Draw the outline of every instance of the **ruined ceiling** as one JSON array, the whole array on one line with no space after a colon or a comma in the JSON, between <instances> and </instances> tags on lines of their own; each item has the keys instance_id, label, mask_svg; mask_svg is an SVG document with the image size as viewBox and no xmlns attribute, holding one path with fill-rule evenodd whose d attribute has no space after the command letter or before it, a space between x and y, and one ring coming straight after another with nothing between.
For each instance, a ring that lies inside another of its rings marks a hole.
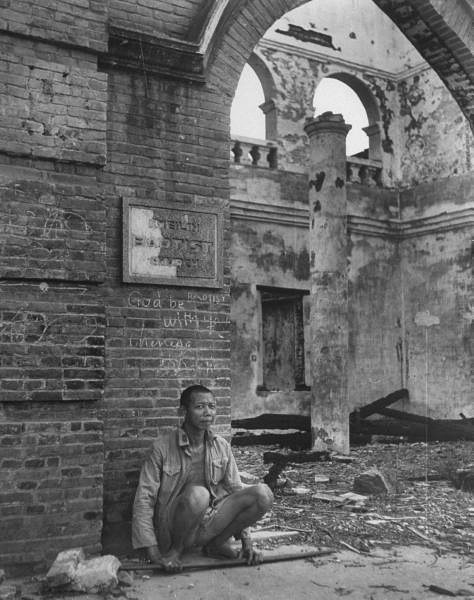
<instances>
[{"instance_id":1,"label":"ruined ceiling","mask_svg":"<svg viewBox=\"0 0 474 600\"><path fill-rule=\"evenodd\" d=\"M447 2L439 0L374 0L381 10L387 14L444 81L472 125L474 121L474 60L472 52L474 41L472 0L451 0ZM254 30L252 37L255 44L276 19L292 9L305 3L301 0L259 0L251 2L247 0L186 0L181 2L179 11L170 12L170 21L163 20L164 34L180 36L183 41L195 45L199 53L203 55L205 64L210 62L226 35L239 36L239 27L245 28L248 37L249 22ZM342 6L345 0L337 0L336 4ZM248 54L253 50L249 46ZM164 5L169 2L159 2Z\"/></svg>"}]
</instances>

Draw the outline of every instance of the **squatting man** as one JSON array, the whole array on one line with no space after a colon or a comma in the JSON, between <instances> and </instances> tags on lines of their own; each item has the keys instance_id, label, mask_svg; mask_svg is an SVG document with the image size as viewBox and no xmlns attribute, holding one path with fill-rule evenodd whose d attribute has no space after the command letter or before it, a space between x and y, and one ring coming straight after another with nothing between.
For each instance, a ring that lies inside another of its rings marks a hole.
<instances>
[{"instance_id":1,"label":"squatting man","mask_svg":"<svg viewBox=\"0 0 474 600\"><path fill-rule=\"evenodd\" d=\"M243 487L229 443L210 429L216 417L216 402L212 393L207 387L195 384L181 392L180 409L185 416L182 426L159 436L142 468L133 508L132 541L134 549L139 549L146 559L162 566L168 573L182 570L182 554L193 546L202 548L204 553L209 556L232 558L244 557L249 565L262 563L262 555L254 549L248 529L270 509L273 499L272 491L264 484ZM241 540L242 548L240 552L231 545L231 537Z\"/></svg>"}]
</instances>

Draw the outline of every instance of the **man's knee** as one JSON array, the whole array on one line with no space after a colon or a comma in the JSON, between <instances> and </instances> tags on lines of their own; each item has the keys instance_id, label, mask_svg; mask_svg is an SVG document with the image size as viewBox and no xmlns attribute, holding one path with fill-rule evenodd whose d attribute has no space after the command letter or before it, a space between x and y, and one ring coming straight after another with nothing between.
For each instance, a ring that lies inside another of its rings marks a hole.
<instances>
[{"instance_id":1,"label":"man's knee","mask_svg":"<svg viewBox=\"0 0 474 600\"><path fill-rule=\"evenodd\" d=\"M184 488L178 498L180 505L187 510L195 514L203 513L209 505L210 499L210 495L207 489L204 486L190 485Z\"/></svg>"},{"instance_id":2,"label":"man's knee","mask_svg":"<svg viewBox=\"0 0 474 600\"><path fill-rule=\"evenodd\" d=\"M267 512L271 507L273 503L274 497L272 491L266 484L260 483L250 488L250 489L260 510Z\"/></svg>"}]
</instances>

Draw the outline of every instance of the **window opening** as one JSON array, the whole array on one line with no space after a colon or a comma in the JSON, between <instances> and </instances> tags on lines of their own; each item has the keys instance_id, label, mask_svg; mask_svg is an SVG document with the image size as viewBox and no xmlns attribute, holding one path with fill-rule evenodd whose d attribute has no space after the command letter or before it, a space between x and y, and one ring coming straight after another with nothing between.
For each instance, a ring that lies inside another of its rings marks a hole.
<instances>
[{"instance_id":1,"label":"window opening","mask_svg":"<svg viewBox=\"0 0 474 600\"><path fill-rule=\"evenodd\" d=\"M315 92L313 103L315 113L315 117L325 112L329 111L342 114L346 123L353 125L346 138L346 152L347 156L356 156L360 158L369 158L369 140L367 134L363 129L369 125L367 112L361 100L354 90L348 85L334 78L327 77L320 82Z\"/></svg>"},{"instance_id":2,"label":"window opening","mask_svg":"<svg viewBox=\"0 0 474 600\"><path fill-rule=\"evenodd\" d=\"M230 121L231 119L231 136L245 137L264 140L266 139L266 132L265 115L260 107L265 101L263 86L253 68L246 64L243 70L239 81L231 108Z\"/></svg>"},{"instance_id":3,"label":"window opening","mask_svg":"<svg viewBox=\"0 0 474 600\"><path fill-rule=\"evenodd\" d=\"M261 304L262 365L263 384L259 389L265 391L283 391L307 389L305 385L305 357L304 336L303 297L307 292L299 290L288 290L276 288L260 288Z\"/></svg>"}]
</instances>

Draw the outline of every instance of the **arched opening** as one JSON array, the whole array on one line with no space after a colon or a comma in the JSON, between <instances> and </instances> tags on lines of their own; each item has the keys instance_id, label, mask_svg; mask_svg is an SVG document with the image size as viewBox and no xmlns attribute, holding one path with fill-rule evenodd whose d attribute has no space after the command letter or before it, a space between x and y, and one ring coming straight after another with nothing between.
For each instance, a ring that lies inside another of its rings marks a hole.
<instances>
[{"instance_id":1,"label":"arched opening","mask_svg":"<svg viewBox=\"0 0 474 600\"><path fill-rule=\"evenodd\" d=\"M231 137L244 137L263 140L266 139L266 124L265 115L259 106L265 103L265 96L262 84L255 70L247 63L242 71L231 108Z\"/></svg>"},{"instance_id":2,"label":"arched opening","mask_svg":"<svg viewBox=\"0 0 474 600\"><path fill-rule=\"evenodd\" d=\"M347 156L355 156L368 159L376 157L377 152L370 152L370 141L367 129L371 123L367 109L359 95L349 83L342 80L343 76L325 77L317 86L314 97L313 104L315 117L327 111L342 114L346 122L352 126L347 136L346 143L346 150Z\"/></svg>"}]
</instances>

